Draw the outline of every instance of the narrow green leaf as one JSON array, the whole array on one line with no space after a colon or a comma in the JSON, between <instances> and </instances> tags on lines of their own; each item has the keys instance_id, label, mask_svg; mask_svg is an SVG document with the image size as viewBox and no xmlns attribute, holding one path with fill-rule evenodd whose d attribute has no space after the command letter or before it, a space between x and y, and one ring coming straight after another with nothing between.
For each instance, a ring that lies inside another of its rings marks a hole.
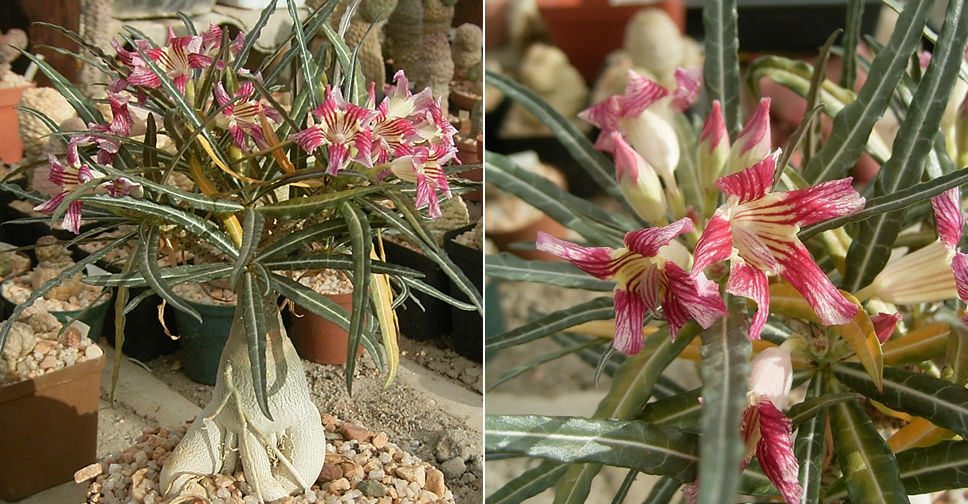
<instances>
[{"instance_id":1,"label":"narrow green leaf","mask_svg":"<svg viewBox=\"0 0 968 504\"><path fill-rule=\"evenodd\" d=\"M923 35L926 40L933 44L936 44L938 40L938 34L928 25L926 25L923 31ZM882 3L896 12L899 13L903 10L903 5L896 0L881 0ZM962 65L959 74L961 79L968 82L968 61L965 61Z\"/></svg>"},{"instance_id":2,"label":"narrow green leaf","mask_svg":"<svg viewBox=\"0 0 968 504\"><path fill-rule=\"evenodd\" d=\"M857 402L850 401L833 404L829 410L836 454L847 483L848 494L852 502L903 503L909 502L901 482L897 463L891 450ZM830 391L839 392L838 385L831 384Z\"/></svg>"},{"instance_id":3,"label":"narrow green leaf","mask_svg":"<svg viewBox=\"0 0 968 504\"><path fill-rule=\"evenodd\" d=\"M710 105L713 100L719 100L722 107L725 122L731 138L735 138L740 128L740 101L739 84L740 76L738 51L739 47L737 21L736 0L705 0L703 9L704 49L703 82Z\"/></svg>"},{"instance_id":4,"label":"narrow green leaf","mask_svg":"<svg viewBox=\"0 0 968 504\"><path fill-rule=\"evenodd\" d=\"M160 232L158 226L148 224L147 229L142 230L142 242L138 249L140 254L139 261L140 268L148 285L155 292L174 308L187 314L199 323L203 321L200 313L174 292L171 287L160 275L158 263L158 250L160 238Z\"/></svg>"},{"instance_id":5,"label":"narrow green leaf","mask_svg":"<svg viewBox=\"0 0 968 504\"><path fill-rule=\"evenodd\" d=\"M242 276L238 296L239 305L242 312L242 317L245 333L255 396L262 413L272 422L273 418L269 410L267 396L267 368L266 349L267 330L266 315L277 317L275 302L271 298L267 301L258 282L256 275L251 272L247 272Z\"/></svg>"},{"instance_id":6,"label":"narrow green leaf","mask_svg":"<svg viewBox=\"0 0 968 504\"><path fill-rule=\"evenodd\" d=\"M490 352L523 344L561 331L587 321L596 320L605 320L614 317L614 303L612 297L599 297L587 302L576 305L566 309L557 311L514 329L485 340L485 351Z\"/></svg>"},{"instance_id":7,"label":"narrow green leaf","mask_svg":"<svg viewBox=\"0 0 968 504\"><path fill-rule=\"evenodd\" d=\"M365 322L364 316L368 312L370 269L370 253L372 242L369 225L364 213L348 201L344 201L341 205L340 210L348 229L352 246L354 263L353 270L353 308L350 319L347 354L347 359L344 370L348 393L352 393L352 384L355 368L357 347L360 341Z\"/></svg>"},{"instance_id":8,"label":"narrow green leaf","mask_svg":"<svg viewBox=\"0 0 968 504\"><path fill-rule=\"evenodd\" d=\"M962 436L968 436L968 390L961 386L920 373L916 373L890 366L885 366L884 371L883 393L879 394L874 384L858 364L846 363L837 365L834 369L834 374L838 379L851 388L894 409L926 418L936 425L952 431ZM864 375L863 380L858 374Z\"/></svg>"},{"instance_id":9,"label":"narrow green leaf","mask_svg":"<svg viewBox=\"0 0 968 504\"><path fill-rule=\"evenodd\" d=\"M864 7L864 0L850 0L847 5L846 28L843 41L844 53L842 60L841 86L847 89L853 89L856 81L857 69L857 49L860 39Z\"/></svg>"},{"instance_id":10,"label":"narrow green leaf","mask_svg":"<svg viewBox=\"0 0 968 504\"><path fill-rule=\"evenodd\" d=\"M312 108L316 108L321 97L318 90L318 84L314 78L316 65L316 61L312 56L308 49L307 37L304 33L301 21L294 2L292 1L287 1L289 13L293 23L293 37L299 50L300 62L299 66L302 72L304 81L303 83L308 89L311 102ZM329 24L324 24L324 29L329 27ZM355 352L355 345L351 348Z\"/></svg>"},{"instance_id":11,"label":"narrow green leaf","mask_svg":"<svg viewBox=\"0 0 968 504\"><path fill-rule=\"evenodd\" d=\"M301 246L309 244L318 239L340 234L345 231L345 223L338 220L332 220L322 223L316 224L291 234L285 235L267 246L255 256L255 262L262 262L274 258L280 257L289 252Z\"/></svg>"},{"instance_id":12,"label":"narrow green leaf","mask_svg":"<svg viewBox=\"0 0 968 504\"><path fill-rule=\"evenodd\" d=\"M234 259L238 257L238 251L233 242L212 223L195 215L165 205L161 205L147 200L132 198L127 196L118 198L107 195L89 195L80 199L86 203L114 209L123 212L133 212L156 216L178 225L188 232L213 245L226 254L229 258Z\"/></svg>"},{"instance_id":13,"label":"narrow green leaf","mask_svg":"<svg viewBox=\"0 0 968 504\"><path fill-rule=\"evenodd\" d=\"M400 277L399 280L409 288L426 294L443 301L452 306L465 311L475 311L478 309L474 305L461 301L449 295L444 293L435 287L427 283L412 277Z\"/></svg>"},{"instance_id":14,"label":"narrow green leaf","mask_svg":"<svg viewBox=\"0 0 968 504\"><path fill-rule=\"evenodd\" d=\"M574 230L586 238L601 245L616 245L621 243L625 234L616 227L605 225L612 217L601 209L568 193L540 175L520 168L508 158L500 154L487 152L485 163L485 175L490 183L507 192L513 194L546 214L566 227Z\"/></svg>"},{"instance_id":15,"label":"narrow green leaf","mask_svg":"<svg viewBox=\"0 0 968 504\"><path fill-rule=\"evenodd\" d=\"M928 447L908 449L896 455L901 479L908 494L919 494L948 489L963 488L968 486L968 441L943 441L935 445Z\"/></svg>"},{"instance_id":16,"label":"narrow green leaf","mask_svg":"<svg viewBox=\"0 0 968 504\"><path fill-rule=\"evenodd\" d=\"M682 485L682 483L669 476L664 476L654 484L649 494L643 502L643 504L666 504L670 503Z\"/></svg>"},{"instance_id":17,"label":"narrow green leaf","mask_svg":"<svg viewBox=\"0 0 968 504\"><path fill-rule=\"evenodd\" d=\"M923 161L932 148L934 139L939 129L939 124L964 55L965 44L968 39L968 12L964 0L950 0L948 4L944 26L926 73L920 82L915 95L893 144L892 156L879 172L875 180L876 195L889 195L901 188L919 182L923 172ZM844 289L854 292L870 283L886 264L889 256L883 252L892 245L900 230L899 220L903 218L901 214L881 214L862 224L848 251Z\"/></svg>"},{"instance_id":18,"label":"narrow green leaf","mask_svg":"<svg viewBox=\"0 0 968 504\"><path fill-rule=\"evenodd\" d=\"M346 93L346 97L350 102L355 103L359 96L366 96L365 85L362 80L354 77L354 74L358 73L357 65L354 64L354 59L353 54L340 35L327 23L322 26L323 31L331 45L333 50L342 69L348 74L347 81L347 87L350 87L351 93Z\"/></svg>"},{"instance_id":19,"label":"narrow green leaf","mask_svg":"<svg viewBox=\"0 0 968 504\"><path fill-rule=\"evenodd\" d=\"M671 429L656 428L644 422L612 419L589 419L570 417L548 417L532 415L512 416L488 415L485 420L485 452L490 453L510 453L543 458L564 462L591 462L635 469L650 474L668 475L682 482L691 481L695 475L695 465L698 461L698 441L695 435Z\"/></svg>"},{"instance_id":20,"label":"narrow green leaf","mask_svg":"<svg viewBox=\"0 0 968 504\"><path fill-rule=\"evenodd\" d=\"M824 146L810 161L804 171L805 178L812 184L841 177L858 159L876 121L883 115L898 81L906 69L907 59L916 49L931 6L923 2L915 2L903 11L897 22L889 43L875 58L871 67L871 75L877 75L878 79L868 79L860 91L856 100L835 117L829 140Z\"/></svg>"},{"instance_id":21,"label":"narrow green leaf","mask_svg":"<svg viewBox=\"0 0 968 504\"><path fill-rule=\"evenodd\" d=\"M701 400L702 392L701 387L680 394L656 400L647 404L640 419L656 426L671 427L687 430L701 431L702 413L703 409Z\"/></svg>"},{"instance_id":22,"label":"narrow green leaf","mask_svg":"<svg viewBox=\"0 0 968 504\"><path fill-rule=\"evenodd\" d=\"M948 338L945 360L951 371L951 380L955 383L961 385L968 383L968 328L956 318L949 323L951 329Z\"/></svg>"},{"instance_id":23,"label":"narrow green leaf","mask_svg":"<svg viewBox=\"0 0 968 504\"><path fill-rule=\"evenodd\" d=\"M806 400L791 407L787 413L788 418L790 418L792 424L796 426L811 419L824 411L834 404L840 402L860 399L864 396L858 393L847 392L843 393L829 393L821 395L809 395ZM819 372L811 383L809 393L814 393L816 378L819 374Z\"/></svg>"},{"instance_id":24,"label":"narrow green leaf","mask_svg":"<svg viewBox=\"0 0 968 504\"><path fill-rule=\"evenodd\" d=\"M31 53L25 51L21 53L38 67L41 72L45 75L61 96L63 96L80 117L86 124L95 123L99 124L103 123L103 117L100 113L94 106L93 102L73 84L69 81L49 64Z\"/></svg>"},{"instance_id":25,"label":"narrow green leaf","mask_svg":"<svg viewBox=\"0 0 968 504\"><path fill-rule=\"evenodd\" d=\"M237 285L243 272L248 265L255 254L263 232L265 221L263 216L251 208L246 208L243 214L243 223L242 227L243 231L242 243L239 251L239 255L235 262L230 278L231 285Z\"/></svg>"},{"instance_id":26,"label":"narrow green leaf","mask_svg":"<svg viewBox=\"0 0 968 504\"><path fill-rule=\"evenodd\" d=\"M211 280L228 277L233 265L226 263L211 264L183 265L179 266L160 268L156 272L155 277L170 284L177 284L187 282L203 283ZM93 285L102 286L144 287L148 285L142 272L138 271L133 271L128 273L114 274L91 275L83 277L83 282Z\"/></svg>"},{"instance_id":27,"label":"narrow green leaf","mask_svg":"<svg viewBox=\"0 0 968 504\"><path fill-rule=\"evenodd\" d=\"M597 279L582 271L572 264L564 261L555 262L526 260L509 253L485 255L485 273L491 277L524 282L537 282L564 287L600 291L612 291L614 287L614 282Z\"/></svg>"},{"instance_id":28,"label":"narrow green leaf","mask_svg":"<svg viewBox=\"0 0 968 504\"><path fill-rule=\"evenodd\" d=\"M305 286L287 277L277 274L272 274L272 288L301 307L336 324L345 330L349 330L350 322L349 313L335 302Z\"/></svg>"},{"instance_id":29,"label":"narrow green leaf","mask_svg":"<svg viewBox=\"0 0 968 504\"><path fill-rule=\"evenodd\" d=\"M543 100L518 83L507 77L491 71L486 71L486 83L498 89L508 97L524 107L536 117L540 122L548 127L569 153L599 186L609 195L617 201L626 202L612 175L613 163L602 153L594 149L593 145L575 126L553 109Z\"/></svg>"},{"instance_id":30,"label":"narrow green leaf","mask_svg":"<svg viewBox=\"0 0 968 504\"><path fill-rule=\"evenodd\" d=\"M549 460L544 460L538 466L523 473L509 482L486 498L487 504L517 504L553 486L567 471L568 465Z\"/></svg>"},{"instance_id":31,"label":"narrow green leaf","mask_svg":"<svg viewBox=\"0 0 968 504\"><path fill-rule=\"evenodd\" d=\"M350 199L382 191L382 186L364 186L350 189L300 198L294 198L263 206L257 207L256 210L266 216L285 218L291 218L307 216L317 213L323 209L335 207Z\"/></svg>"},{"instance_id":32,"label":"narrow green leaf","mask_svg":"<svg viewBox=\"0 0 968 504\"><path fill-rule=\"evenodd\" d=\"M646 338L643 348L639 353L628 358L619 368L613 377L609 392L597 407L594 418L607 418L628 419L640 417L649 399L652 395L653 387L664 370L701 331L700 327L694 323L688 323L679 332L675 341L670 340L667 330L660 330ZM556 488L556 503L579 503L585 501L590 490L590 483L602 468L598 463L574 464Z\"/></svg>"},{"instance_id":33,"label":"narrow green leaf","mask_svg":"<svg viewBox=\"0 0 968 504\"><path fill-rule=\"evenodd\" d=\"M612 500L612 504L623 504L631 487L639 473L636 469L630 469L627 474Z\"/></svg>"},{"instance_id":34,"label":"narrow green leaf","mask_svg":"<svg viewBox=\"0 0 968 504\"><path fill-rule=\"evenodd\" d=\"M351 270L355 262L350 254L317 254L315 255L302 256L298 258L285 260L269 261L262 263L265 267L271 270L303 270L332 269ZM371 260L371 272L375 274L385 274L417 278L425 277L424 273L408 267L375 260Z\"/></svg>"},{"instance_id":35,"label":"narrow green leaf","mask_svg":"<svg viewBox=\"0 0 968 504\"><path fill-rule=\"evenodd\" d=\"M737 303L738 299L730 299L730 312L701 334L702 342L701 346L703 391L701 459L699 465L699 503L720 503L724 496L734 495L739 485L740 473L734 469L740 466L744 453L744 445L740 436L735 435L740 431L740 424L746 404L747 380L750 370L751 345L748 338L748 322L742 310L745 303Z\"/></svg>"},{"instance_id":36,"label":"narrow green leaf","mask_svg":"<svg viewBox=\"0 0 968 504\"><path fill-rule=\"evenodd\" d=\"M823 459L826 450L825 443L825 436L827 420L827 411L825 407L815 409L805 422L799 425L794 445L794 454L800 464L798 481L803 490L801 504L813 504L818 502L821 486L821 479L823 467ZM817 373L809 384L807 393L809 400L823 399L826 391L825 374ZM792 409L787 416L794 415Z\"/></svg>"},{"instance_id":37,"label":"narrow green leaf","mask_svg":"<svg viewBox=\"0 0 968 504\"><path fill-rule=\"evenodd\" d=\"M577 343L599 340L599 346L584 349L577 352L576 356L591 367L596 368L601 364L601 357L606 345L611 346L611 342L568 332L563 332L552 335L552 339L561 346L570 346ZM602 366L602 372L608 376L613 376L618 367L628 358L620 352L610 352L609 358ZM661 376L660 381L655 384L654 390L656 397L665 397L680 392L682 388Z\"/></svg>"},{"instance_id":38,"label":"narrow green leaf","mask_svg":"<svg viewBox=\"0 0 968 504\"><path fill-rule=\"evenodd\" d=\"M274 14L276 9L276 3L280 0L270 0L266 2L266 6L260 14L259 18L246 35L244 43L240 51L235 57L233 64L233 70L237 72L242 68L248 58L249 53L259 38L262 30L267 23L272 14Z\"/></svg>"}]
</instances>

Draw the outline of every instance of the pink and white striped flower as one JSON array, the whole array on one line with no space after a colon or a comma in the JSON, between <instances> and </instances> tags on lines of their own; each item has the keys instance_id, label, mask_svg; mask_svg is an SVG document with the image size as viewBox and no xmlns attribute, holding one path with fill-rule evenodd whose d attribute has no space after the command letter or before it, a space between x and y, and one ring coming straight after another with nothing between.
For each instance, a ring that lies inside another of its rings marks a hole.
<instances>
[{"instance_id":1,"label":"pink and white striped flower","mask_svg":"<svg viewBox=\"0 0 968 504\"><path fill-rule=\"evenodd\" d=\"M128 108L128 99L116 93L108 93L109 100L112 113L112 120L110 124L88 124L90 133L71 136L70 141L78 145L84 145L92 143L96 143L98 147L97 163L102 164L111 164L120 147L122 137L127 137L131 134L132 118Z\"/></svg>"},{"instance_id":2,"label":"pink and white striped flower","mask_svg":"<svg viewBox=\"0 0 968 504\"><path fill-rule=\"evenodd\" d=\"M636 213L646 221L652 224L663 224L667 223L666 210L666 203L661 183L653 167L629 145L621 135L616 130L612 135L612 140L615 144L615 157L616 177L620 189Z\"/></svg>"},{"instance_id":3,"label":"pink and white striped flower","mask_svg":"<svg viewBox=\"0 0 968 504\"><path fill-rule=\"evenodd\" d=\"M643 344L643 323L648 309L657 312L660 307L669 327L670 335L674 338L679 329L691 318L704 328L708 328L725 313L726 309L715 283L705 278L701 271L691 274L686 271L689 253L679 254L685 249L677 242L673 243L676 236L694 229L691 219L683 218L667 226L650 228L630 232L625 235L624 247L617 249L605 247L583 247L540 232L536 242L537 248L568 260L587 273L604 280L613 279L617 283L614 290L616 329L613 345L616 349L630 355L640 351Z\"/></svg>"},{"instance_id":4,"label":"pink and white striped flower","mask_svg":"<svg viewBox=\"0 0 968 504\"><path fill-rule=\"evenodd\" d=\"M403 155L393 160L390 165L391 170L398 178L416 184L416 199L415 203L417 208L428 207L428 213L431 218L436 218L442 216L438 201L437 191L441 191L448 199L452 196L443 167L456 156L453 150L442 144L427 144L415 146L403 144L398 153Z\"/></svg>"},{"instance_id":5,"label":"pink and white striped flower","mask_svg":"<svg viewBox=\"0 0 968 504\"><path fill-rule=\"evenodd\" d=\"M864 199L852 187L850 178L822 183L805 189L783 192L771 192L777 153L741 172L718 179L715 184L728 196L727 203L717 210L707 225L695 249L694 271L701 271L716 262L730 258L731 268L726 291L753 300L758 306L750 328L750 339L758 339L767 318L769 307L768 275L780 275L803 295L824 325L845 324L853 318L858 308L841 294L814 261L806 248L797 237L800 227L856 212L864 207Z\"/></svg>"},{"instance_id":6,"label":"pink and white striped flower","mask_svg":"<svg viewBox=\"0 0 968 504\"><path fill-rule=\"evenodd\" d=\"M49 181L63 188L61 192L53 196L47 201L35 207L33 209L48 214L54 213L64 200L66 196L84 184L93 180L104 177L104 174L91 168L86 164L81 162L77 149L77 143L69 142L67 152L67 165L62 164L53 154L49 154L50 173ZM62 222L62 227L75 233L79 233L83 202L76 199L69 203Z\"/></svg>"},{"instance_id":7,"label":"pink and white striped flower","mask_svg":"<svg viewBox=\"0 0 968 504\"><path fill-rule=\"evenodd\" d=\"M698 146L698 169L703 190L711 195L718 192L714 182L722 173L726 165L730 150L730 141L721 110L721 106L718 100L714 100L710 112L707 117L700 135Z\"/></svg>"},{"instance_id":8,"label":"pink and white striped flower","mask_svg":"<svg viewBox=\"0 0 968 504\"><path fill-rule=\"evenodd\" d=\"M164 47L150 48L147 41L141 40L135 41L149 59L158 64L180 92L184 93L188 80L194 75L194 70L206 68L212 65L213 59L207 52L212 49L214 34L176 37L173 28L169 26L167 43ZM131 67L131 73L125 78L128 84L157 89L161 84L161 78L150 69L145 60L137 51L127 51L116 41L111 42L123 63ZM219 29L218 41L221 36Z\"/></svg>"},{"instance_id":9,"label":"pink and white striped flower","mask_svg":"<svg viewBox=\"0 0 968 504\"><path fill-rule=\"evenodd\" d=\"M693 101L699 86L700 74L695 70L676 69L677 88L671 91L657 83L635 72L630 70L624 95L615 95L579 113L579 117L600 128L601 132L595 144L596 149L614 152L615 146L611 132L619 131L631 146L661 175L668 185L674 182L673 173L679 161L679 148L677 136L667 116L670 108L674 111L682 111Z\"/></svg>"},{"instance_id":10,"label":"pink and white striped flower","mask_svg":"<svg viewBox=\"0 0 968 504\"><path fill-rule=\"evenodd\" d=\"M311 125L306 129L289 136L308 153L312 153L319 147L325 144L328 148L328 163L326 174L335 175L351 161L355 161L372 168L371 150L372 138L370 124L376 112L345 101L339 89L327 85L325 101L311 113L321 123Z\"/></svg>"},{"instance_id":11,"label":"pink and white striped flower","mask_svg":"<svg viewBox=\"0 0 968 504\"><path fill-rule=\"evenodd\" d=\"M245 138L249 137L260 150L268 147L262 132L260 117L264 115L273 122L278 123L282 121L281 115L273 108L267 105L259 98L253 99L254 87L251 82L247 81L240 85L234 94L236 101L230 104L232 101L221 82L215 86L214 95L220 107L224 107L219 118L218 124L229 131L235 145L244 152L249 151L249 146Z\"/></svg>"},{"instance_id":12,"label":"pink and white striped flower","mask_svg":"<svg viewBox=\"0 0 968 504\"><path fill-rule=\"evenodd\" d=\"M748 380L747 406L744 411L741 429L747 447L744 465L755 454L764 473L779 491L787 504L799 503L803 490L798 481L799 465L793 451L792 422L784 413L792 385L792 367L790 354L784 348L770 347L759 353L752 361L752 370Z\"/></svg>"},{"instance_id":13,"label":"pink and white striped flower","mask_svg":"<svg viewBox=\"0 0 968 504\"><path fill-rule=\"evenodd\" d=\"M948 257L950 261L958 295L961 300L968 303L968 255L959 250L959 243L962 237L965 221L960 202L960 189L955 187L935 197L931 201L935 216L939 238L948 250Z\"/></svg>"},{"instance_id":14,"label":"pink and white striped flower","mask_svg":"<svg viewBox=\"0 0 968 504\"><path fill-rule=\"evenodd\" d=\"M759 162L770 154L772 143L770 121L770 98L762 98L756 110L737 137L730 150L725 174L730 175L741 171Z\"/></svg>"}]
</instances>

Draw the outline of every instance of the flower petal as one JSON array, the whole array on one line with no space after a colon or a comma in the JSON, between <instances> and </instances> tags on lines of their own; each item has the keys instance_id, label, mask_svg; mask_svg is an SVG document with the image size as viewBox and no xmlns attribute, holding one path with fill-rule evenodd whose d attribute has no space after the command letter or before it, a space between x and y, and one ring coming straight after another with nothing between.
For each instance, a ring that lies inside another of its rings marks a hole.
<instances>
[{"instance_id":1,"label":"flower petal","mask_svg":"<svg viewBox=\"0 0 968 504\"><path fill-rule=\"evenodd\" d=\"M731 263L730 275L726 290L731 294L744 297L753 300L757 305L757 309L751 322L748 336L750 340L758 340L765 325L769 312L769 290L767 277L764 272L750 265L741 258L734 258Z\"/></svg>"},{"instance_id":2,"label":"flower petal","mask_svg":"<svg viewBox=\"0 0 968 504\"><path fill-rule=\"evenodd\" d=\"M306 152L310 154L317 148L324 143L324 135L318 126L311 126L306 129L290 135L289 139L293 141L301 147Z\"/></svg>"},{"instance_id":3,"label":"flower petal","mask_svg":"<svg viewBox=\"0 0 968 504\"><path fill-rule=\"evenodd\" d=\"M54 195L48 200L41 204L32 208L36 211L39 211L45 214L52 214L62 202L68 192L64 191L55 195Z\"/></svg>"},{"instance_id":4,"label":"flower petal","mask_svg":"<svg viewBox=\"0 0 968 504\"><path fill-rule=\"evenodd\" d=\"M770 127L770 98L762 98L757 109L742 130L733 145L730 152L727 173L729 174L736 173L758 162L769 154L772 143Z\"/></svg>"},{"instance_id":5,"label":"flower petal","mask_svg":"<svg viewBox=\"0 0 968 504\"><path fill-rule=\"evenodd\" d=\"M661 224L667 221L666 214L666 201L661 183L653 167L627 143L619 132L615 131L610 134L615 147L614 154L616 169L616 176L619 186L629 203L640 217L652 224Z\"/></svg>"},{"instance_id":6,"label":"flower petal","mask_svg":"<svg viewBox=\"0 0 968 504\"><path fill-rule=\"evenodd\" d=\"M775 405L785 407L788 401L788 396L792 388L793 378L791 356L789 352L781 347L768 347L757 354L751 363L751 371L748 378L747 389L757 401L763 398L767 399Z\"/></svg>"},{"instance_id":7,"label":"flower petal","mask_svg":"<svg viewBox=\"0 0 968 504\"><path fill-rule=\"evenodd\" d=\"M779 491L787 504L795 504L800 502L803 490L798 481L799 465L793 451L792 424L789 418L768 400L763 400L758 404L759 416L759 422L761 437L756 449L757 457L764 473Z\"/></svg>"},{"instance_id":8,"label":"flower petal","mask_svg":"<svg viewBox=\"0 0 968 504\"><path fill-rule=\"evenodd\" d=\"M628 355L633 355L641 351L643 344L643 326L645 314L648 309L645 301L637 294L618 287L614 290L615 306L615 334L613 342L614 348Z\"/></svg>"},{"instance_id":9,"label":"flower petal","mask_svg":"<svg viewBox=\"0 0 968 504\"><path fill-rule=\"evenodd\" d=\"M697 243L694 250L694 260L692 272L701 272L714 263L728 258L732 253L732 235L730 222L719 215L714 215L707 224L700 239Z\"/></svg>"},{"instance_id":10,"label":"flower petal","mask_svg":"<svg viewBox=\"0 0 968 504\"><path fill-rule=\"evenodd\" d=\"M964 225L964 217L960 207L960 192L957 186L931 199L931 203L933 208L936 221L938 234L944 244L951 248L956 248L961 238Z\"/></svg>"},{"instance_id":11,"label":"flower petal","mask_svg":"<svg viewBox=\"0 0 968 504\"><path fill-rule=\"evenodd\" d=\"M630 250L644 256L651 257L658 255L659 249L667 244L676 237L685 232L692 231L694 226L692 222L689 218L682 218L666 226L649 228L628 232L625 236L624 242L626 247Z\"/></svg>"},{"instance_id":12,"label":"flower petal","mask_svg":"<svg viewBox=\"0 0 968 504\"><path fill-rule=\"evenodd\" d=\"M629 69L624 96L622 100L622 106L621 115L625 117L634 116L638 116L652 104L668 95L669 91L664 87L642 75Z\"/></svg>"},{"instance_id":13,"label":"flower petal","mask_svg":"<svg viewBox=\"0 0 968 504\"><path fill-rule=\"evenodd\" d=\"M719 293L718 284L709 280L701 273L694 275L689 274L672 261L665 262L665 273L667 280L666 292L661 304L663 312L670 329L670 336L674 339L678 331L690 318L695 320L702 328L708 328L726 313L726 307Z\"/></svg>"},{"instance_id":14,"label":"flower petal","mask_svg":"<svg viewBox=\"0 0 968 504\"><path fill-rule=\"evenodd\" d=\"M682 68L677 68L675 72L675 77L677 84L672 102L673 107L679 111L683 111L689 107L695 100L699 88L701 84L702 68L697 67L688 69Z\"/></svg>"},{"instance_id":15,"label":"flower petal","mask_svg":"<svg viewBox=\"0 0 968 504\"><path fill-rule=\"evenodd\" d=\"M605 247L584 247L573 243L558 239L546 233L539 232L536 239L536 249L547 252L562 258L568 260L584 271L600 279L608 279L615 273L612 255L612 249Z\"/></svg>"},{"instance_id":16,"label":"flower petal","mask_svg":"<svg viewBox=\"0 0 968 504\"><path fill-rule=\"evenodd\" d=\"M897 324L901 319L901 313L885 313L881 312L871 317L878 340L882 344L886 343L894 333Z\"/></svg>"},{"instance_id":17,"label":"flower petal","mask_svg":"<svg viewBox=\"0 0 968 504\"><path fill-rule=\"evenodd\" d=\"M775 163L780 152L778 148L772 155L767 156L757 163L743 170L721 178L716 181L716 185L726 194L739 197L739 202L742 203L761 198L771 189L775 170Z\"/></svg>"},{"instance_id":18,"label":"flower petal","mask_svg":"<svg viewBox=\"0 0 968 504\"><path fill-rule=\"evenodd\" d=\"M781 193L782 202L788 209L792 221L801 226L805 226L833 218L856 213L864 208L865 200L852 186L852 178L846 178L826 182L807 188Z\"/></svg>"},{"instance_id":19,"label":"flower petal","mask_svg":"<svg viewBox=\"0 0 968 504\"><path fill-rule=\"evenodd\" d=\"M83 202L79 200L69 202L68 207L63 219L62 224L62 228L69 230L75 234L78 234L80 229L81 217Z\"/></svg>"},{"instance_id":20,"label":"flower petal","mask_svg":"<svg viewBox=\"0 0 968 504\"><path fill-rule=\"evenodd\" d=\"M952 259L952 271L954 275L956 288L960 299L968 304L968 255L958 250Z\"/></svg>"},{"instance_id":21,"label":"flower petal","mask_svg":"<svg viewBox=\"0 0 968 504\"><path fill-rule=\"evenodd\" d=\"M777 257L782 266L781 276L800 292L815 311L823 325L840 325L849 322L856 314L858 309L857 305L849 301L839 292L826 275L816 264L805 247L800 243L795 243L788 254Z\"/></svg>"}]
</instances>

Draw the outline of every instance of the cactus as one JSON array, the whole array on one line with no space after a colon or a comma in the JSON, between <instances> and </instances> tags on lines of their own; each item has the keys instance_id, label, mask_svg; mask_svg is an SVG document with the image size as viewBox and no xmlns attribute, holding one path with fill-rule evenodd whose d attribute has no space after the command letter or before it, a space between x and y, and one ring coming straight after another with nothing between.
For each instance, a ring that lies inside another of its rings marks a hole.
<instances>
[{"instance_id":1,"label":"cactus","mask_svg":"<svg viewBox=\"0 0 968 504\"><path fill-rule=\"evenodd\" d=\"M388 41L396 69L404 69L417 89L431 87L434 98L441 99L442 111L446 115L450 81L453 77L454 69L448 35L454 12L454 0L401 0L388 21L387 28Z\"/></svg>"},{"instance_id":2,"label":"cactus","mask_svg":"<svg viewBox=\"0 0 968 504\"><path fill-rule=\"evenodd\" d=\"M349 47L354 48L359 45L358 57L360 68L367 82L386 83L385 60L383 55L381 29L389 15L396 6L396 0L366 0L361 3L357 11L352 17L349 25L344 35L344 40ZM345 0L340 2L330 19L332 26L337 28L349 2ZM375 24L372 29L370 24Z\"/></svg>"},{"instance_id":3,"label":"cactus","mask_svg":"<svg viewBox=\"0 0 968 504\"><path fill-rule=\"evenodd\" d=\"M454 64L454 78L476 81L480 79L482 72L482 57L483 37L481 27L470 23L464 23L456 29L452 46L452 57Z\"/></svg>"},{"instance_id":4,"label":"cactus","mask_svg":"<svg viewBox=\"0 0 968 504\"><path fill-rule=\"evenodd\" d=\"M84 40L111 54L110 42L113 34L118 33L121 23L113 17L114 12L113 0L81 0L81 7L80 32ZM106 80L101 71L92 65L82 62L78 76L78 80L85 92L90 95L97 91L104 92L100 89L95 87L96 83Z\"/></svg>"},{"instance_id":5,"label":"cactus","mask_svg":"<svg viewBox=\"0 0 968 504\"><path fill-rule=\"evenodd\" d=\"M8 80L10 74L14 75L10 70L11 62L19 56L21 50L25 50L28 44L28 39L26 33L19 29L12 29L4 34L0 34L0 81Z\"/></svg>"}]
</instances>

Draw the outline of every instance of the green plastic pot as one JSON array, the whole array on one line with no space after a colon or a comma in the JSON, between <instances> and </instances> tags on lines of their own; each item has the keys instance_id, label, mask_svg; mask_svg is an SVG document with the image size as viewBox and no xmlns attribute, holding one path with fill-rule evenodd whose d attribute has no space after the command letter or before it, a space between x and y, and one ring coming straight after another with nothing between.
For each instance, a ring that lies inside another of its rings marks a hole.
<instances>
[{"instance_id":1,"label":"green plastic pot","mask_svg":"<svg viewBox=\"0 0 968 504\"><path fill-rule=\"evenodd\" d=\"M176 309L174 313L178 333L181 337L181 361L184 374L196 382L213 386L216 381L221 354L229 335L235 309L235 305L217 305L203 304L184 299L185 303L193 307L202 317L201 324L188 314Z\"/></svg>"},{"instance_id":2,"label":"green plastic pot","mask_svg":"<svg viewBox=\"0 0 968 504\"><path fill-rule=\"evenodd\" d=\"M93 340L97 340L102 334L106 316L112 303L113 298L113 294L108 295L104 295L98 303L89 307L79 310L57 311L49 311L57 320L66 325L77 319L90 327L88 337ZM16 305L13 301L3 296L3 306L1 311L4 318L8 318ZM14 280L10 279L5 281L0 286L0 292L2 292L3 286Z\"/></svg>"}]
</instances>

